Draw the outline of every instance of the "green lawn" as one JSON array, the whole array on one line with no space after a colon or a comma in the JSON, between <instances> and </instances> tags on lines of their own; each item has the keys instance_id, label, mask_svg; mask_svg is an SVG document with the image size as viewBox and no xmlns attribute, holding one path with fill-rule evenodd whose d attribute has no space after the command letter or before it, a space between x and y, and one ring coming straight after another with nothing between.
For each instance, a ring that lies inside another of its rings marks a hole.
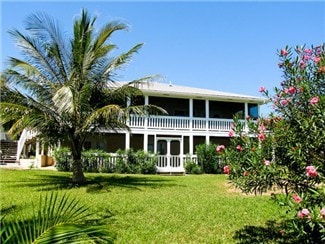
<instances>
[{"instance_id":1,"label":"green lawn","mask_svg":"<svg viewBox=\"0 0 325 244\"><path fill-rule=\"evenodd\" d=\"M0 173L1 189L0 197L2 210L13 208L6 218L19 218L22 211L29 213L32 211L32 202L37 203L40 195L49 190L58 190L62 192L68 192L79 198L99 216L106 218L112 231L116 234L116 243L233 243L238 241L238 233L244 231L246 226L251 226L250 230L267 230L262 228L268 220L276 220L280 218L281 211L277 205L270 200L269 196L247 196L233 190L227 181L226 175L193 175L179 176L137 175L87 174L86 175L90 182L85 186L78 188L69 185L70 174L61 172L40 170L9 170L1 169Z\"/></svg>"}]
</instances>

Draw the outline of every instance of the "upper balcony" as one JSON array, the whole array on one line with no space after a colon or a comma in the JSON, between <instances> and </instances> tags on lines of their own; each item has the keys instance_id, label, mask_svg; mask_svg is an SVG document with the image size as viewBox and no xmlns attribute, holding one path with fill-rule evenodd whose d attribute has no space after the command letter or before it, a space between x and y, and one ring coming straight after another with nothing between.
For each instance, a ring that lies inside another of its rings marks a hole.
<instances>
[{"instance_id":1,"label":"upper balcony","mask_svg":"<svg viewBox=\"0 0 325 244\"><path fill-rule=\"evenodd\" d=\"M195 131L203 131L228 132L231 130L233 121L232 119L217 119L195 118L184 117L168 116L150 116L148 117L131 115L129 119L129 125L131 128L146 129L144 130L151 129L162 130Z\"/></svg>"}]
</instances>

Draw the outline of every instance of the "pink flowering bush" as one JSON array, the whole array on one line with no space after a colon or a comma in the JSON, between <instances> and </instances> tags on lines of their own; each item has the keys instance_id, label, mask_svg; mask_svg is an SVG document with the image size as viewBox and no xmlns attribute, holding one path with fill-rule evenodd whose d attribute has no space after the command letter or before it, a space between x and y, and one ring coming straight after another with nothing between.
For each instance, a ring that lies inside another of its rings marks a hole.
<instances>
[{"instance_id":1,"label":"pink flowering bush","mask_svg":"<svg viewBox=\"0 0 325 244\"><path fill-rule=\"evenodd\" d=\"M276 190L285 194L273 194L274 199L286 209L286 219L282 222L281 231L284 238L290 238L293 242L314 243L325 243L325 184L324 180L325 170L325 45L310 48L302 47L291 48L287 47L278 52L280 61L279 66L283 73L283 82L271 92L265 87L260 87L260 92L268 98L273 105L274 111L269 118L261 118L256 121L246 118L245 122L234 117L234 125L231 132L231 140L230 145L222 150L222 156L227 167L225 173L229 174L229 179L245 193L263 193L269 190Z\"/></svg>"}]
</instances>

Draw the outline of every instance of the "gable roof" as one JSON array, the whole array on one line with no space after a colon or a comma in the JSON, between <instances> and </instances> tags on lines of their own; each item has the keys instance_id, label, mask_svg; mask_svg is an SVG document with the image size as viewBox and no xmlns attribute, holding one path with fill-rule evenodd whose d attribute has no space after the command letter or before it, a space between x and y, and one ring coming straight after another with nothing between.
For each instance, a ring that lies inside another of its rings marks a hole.
<instances>
[{"instance_id":1,"label":"gable roof","mask_svg":"<svg viewBox=\"0 0 325 244\"><path fill-rule=\"evenodd\" d=\"M212 90L177 85L164 83L154 82L150 82L146 83L142 83L137 87L146 95L170 97L181 98L206 99L218 101L244 102L247 102L261 104L266 103L267 100L264 98L245 95L224 92Z\"/></svg>"}]
</instances>

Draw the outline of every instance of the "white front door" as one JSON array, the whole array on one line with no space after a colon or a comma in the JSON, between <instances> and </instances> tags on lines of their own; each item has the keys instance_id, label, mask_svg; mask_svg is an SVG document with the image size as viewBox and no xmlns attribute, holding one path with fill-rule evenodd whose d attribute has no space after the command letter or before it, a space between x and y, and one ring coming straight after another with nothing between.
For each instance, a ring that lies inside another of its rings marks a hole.
<instances>
[{"instance_id":1,"label":"white front door","mask_svg":"<svg viewBox=\"0 0 325 244\"><path fill-rule=\"evenodd\" d=\"M157 166L159 172L184 172L183 162L182 155L182 138L178 137L157 137L156 140L156 152L158 155L158 162Z\"/></svg>"}]
</instances>

